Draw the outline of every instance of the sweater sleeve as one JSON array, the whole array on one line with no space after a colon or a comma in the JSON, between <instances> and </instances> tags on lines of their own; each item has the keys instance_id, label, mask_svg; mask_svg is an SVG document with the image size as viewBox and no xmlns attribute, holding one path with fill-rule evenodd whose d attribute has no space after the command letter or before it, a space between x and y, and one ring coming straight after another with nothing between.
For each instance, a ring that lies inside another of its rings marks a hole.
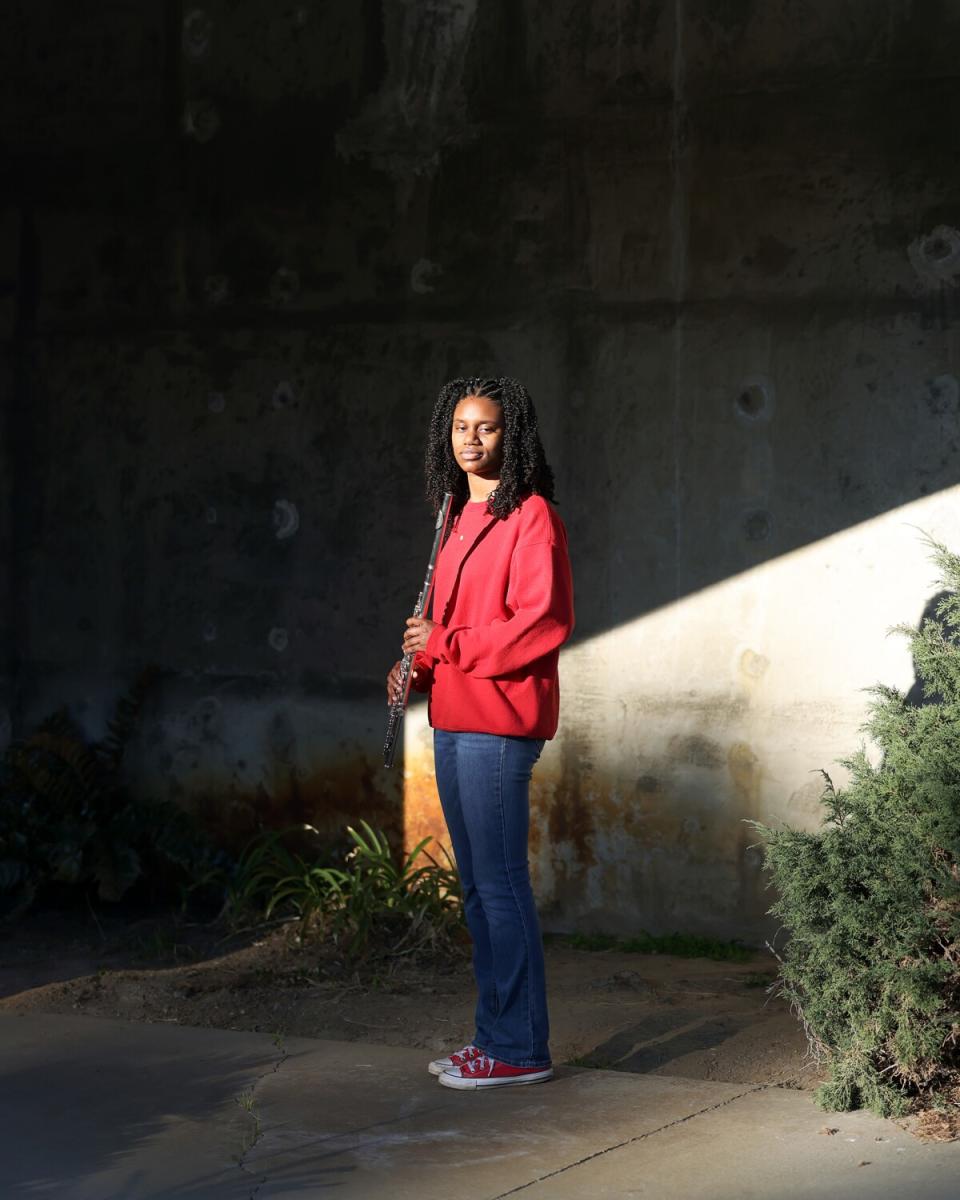
<instances>
[{"instance_id":1,"label":"sweater sleeve","mask_svg":"<svg viewBox=\"0 0 960 1200\"><path fill-rule=\"evenodd\" d=\"M506 602L510 617L496 619L489 624L471 627L435 625L426 644L426 653L478 678L495 678L521 669L562 645L567 640L574 626L572 575L565 543L555 540L518 545L513 551Z\"/></svg>"}]
</instances>

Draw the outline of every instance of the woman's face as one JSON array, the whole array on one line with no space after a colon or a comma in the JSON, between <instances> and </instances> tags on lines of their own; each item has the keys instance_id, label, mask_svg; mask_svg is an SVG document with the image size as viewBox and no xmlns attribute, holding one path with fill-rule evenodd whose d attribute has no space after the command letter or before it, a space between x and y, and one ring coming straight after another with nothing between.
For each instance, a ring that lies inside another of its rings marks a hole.
<instances>
[{"instance_id":1,"label":"woman's face","mask_svg":"<svg viewBox=\"0 0 960 1200\"><path fill-rule=\"evenodd\" d=\"M504 419L502 407L491 399L473 395L463 398L456 406L453 417L451 434L453 454L458 465L467 473L498 480L503 458Z\"/></svg>"}]
</instances>

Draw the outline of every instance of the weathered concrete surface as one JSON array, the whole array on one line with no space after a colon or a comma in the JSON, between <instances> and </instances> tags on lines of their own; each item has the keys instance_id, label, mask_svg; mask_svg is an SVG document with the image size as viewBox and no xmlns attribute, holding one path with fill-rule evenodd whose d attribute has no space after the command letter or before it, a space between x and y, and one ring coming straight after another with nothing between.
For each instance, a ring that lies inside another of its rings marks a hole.
<instances>
[{"instance_id":1,"label":"weathered concrete surface","mask_svg":"<svg viewBox=\"0 0 960 1200\"><path fill-rule=\"evenodd\" d=\"M549 1085L470 1095L441 1088L425 1071L425 1052L294 1038L279 1048L266 1036L77 1018L35 1017L0 1018L4 1078L0 1098L5 1150L0 1160L0 1188L5 1197L57 1196L59 1200L240 1200L278 1200L333 1189L346 1200L395 1197L399 1200L495 1200L518 1191L551 1200L598 1196L645 1196L674 1200L729 1200L839 1196L844 1200L909 1196L922 1200L954 1200L960 1163L960 1145L922 1145L898 1125L863 1114L825 1114L813 1108L809 1094L774 1087L709 1083L668 1077L563 1068Z\"/></svg>"},{"instance_id":2,"label":"weathered concrete surface","mask_svg":"<svg viewBox=\"0 0 960 1200\"><path fill-rule=\"evenodd\" d=\"M536 886L549 923L765 936L772 932L760 869L741 817L816 824L815 771L855 748L869 682L911 685L910 662L884 632L895 621L918 621L931 596L930 573L907 519L960 546L960 289L960 186L951 141L960 117L955 61L960 15L955 5L895 1L531 0L525 4L397 0L81 7L62 0L15 0L4 7L2 162L10 186L0 198L0 375L14 394L4 418L0 545L7 553L0 742L66 701L93 734L145 659L168 669L139 746L137 786L176 797L237 842L258 823L307 819L328 833L363 814L408 840L436 825L428 749L415 739L406 782L382 772L383 683L419 585L431 531L419 497L423 434L438 385L455 373L511 373L526 380L538 405L574 560L578 625L563 670L562 732L540 763L534 836Z\"/></svg>"},{"instance_id":3,"label":"weathered concrete surface","mask_svg":"<svg viewBox=\"0 0 960 1200\"><path fill-rule=\"evenodd\" d=\"M672 1200L801 1200L893 1200L906 1195L917 1200L954 1200L960 1168L960 1148L956 1145L919 1145L895 1125L864 1114L826 1114L813 1110L807 1096L775 1088L749 1092L727 1104L717 1103L698 1112L690 1120L665 1123L651 1136L641 1137L523 1190L524 1200L570 1200L574 1197L608 1198L663 1197Z\"/></svg>"},{"instance_id":4,"label":"weathered concrete surface","mask_svg":"<svg viewBox=\"0 0 960 1200\"><path fill-rule=\"evenodd\" d=\"M0 1117L3 1151L0 1155L0 1193L5 1197L55 1197L73 1200L245 1200L250 1195L257 1180L243 1169L242 1158L255 1134L255 1119L244 1105L259 1079L276 1068L282 1054L269 1036L60 1016L0 1017Z\"/></svg>"}]
</instances>

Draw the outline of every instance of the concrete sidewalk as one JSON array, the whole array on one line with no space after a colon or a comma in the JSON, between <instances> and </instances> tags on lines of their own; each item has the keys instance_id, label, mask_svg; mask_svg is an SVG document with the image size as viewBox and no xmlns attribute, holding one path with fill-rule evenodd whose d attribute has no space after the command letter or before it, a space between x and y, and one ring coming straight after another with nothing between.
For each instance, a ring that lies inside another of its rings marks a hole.
<instances>
[{"instance_id":1,"label":"concrete sidewalk","mask_svg":"<svg viewBox=\"0 0 960 1200\"><path fill-rule=\"evenodd\" d=\"M960 1194L960 1143L923 1145L894 1123L863 1114L826 1114L814 1108L809 1094L765 1085L726 1085L662 1076L562 1068L550 1084L470 1093L441 1088L426 1072L426 1051L300 1039L277 1045L269 1035L130 1023L75 1016L0 1016L0 1137L0 1198L51 1197L68 1200L272 1200L330 1193L344 1200L495 1200L515 1193L527 1200L644 1196L660 1200L809 1200L957 1199Z\"/></svg>"}]
</instances>

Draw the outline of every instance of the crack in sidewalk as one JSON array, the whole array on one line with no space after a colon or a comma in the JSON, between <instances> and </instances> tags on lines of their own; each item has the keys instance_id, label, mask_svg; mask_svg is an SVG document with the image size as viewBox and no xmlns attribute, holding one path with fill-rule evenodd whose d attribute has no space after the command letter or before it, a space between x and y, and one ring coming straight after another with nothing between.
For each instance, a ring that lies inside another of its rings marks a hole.
<instances>
[{"instance_id":1,"label":"crack in sidewalk","mask_svg":"<svg viewBox=\"0 0 960 1200\"><path fill-rule=\"evenodd\" d=\"M235 1158L239 1169L256 1181L247 1200L255 1200L257 1194L267 1180L267 1173L256 1174L248 1168L244 1160L260 1139L263 1133L262 1125L253 1103L256 1090L263 1080L278 1073L283 1064L289 1056L285 1047L282 1033L274 1036L274 1042L280 1052L279 1056L270 1069L257 1076L247 1093L240 1093L250 1097L249 1107L243 1105L253 1118L255 1123L253 1136L249 1143L244 1144L240 1154ZM240 1103L239 1095L235 1100Z\"/></svg>"},{"instance_id":2,"label":"crack in sidewalk","mask_svg":"<svg viewBox=\"0 0 960 1200\"><path fill-rule=\"evenodd\" d=\"M675 1119L663 1125L588 1154L581 1158L510 1189L495 1196L490 1200L502 1200L530 1187L566 1172L615 1150L651 1137L658 1133L730 1104L750 1094L768 1089L775 1085L761 1084L704 1108Z\"/></svg>"}]
</instances>

